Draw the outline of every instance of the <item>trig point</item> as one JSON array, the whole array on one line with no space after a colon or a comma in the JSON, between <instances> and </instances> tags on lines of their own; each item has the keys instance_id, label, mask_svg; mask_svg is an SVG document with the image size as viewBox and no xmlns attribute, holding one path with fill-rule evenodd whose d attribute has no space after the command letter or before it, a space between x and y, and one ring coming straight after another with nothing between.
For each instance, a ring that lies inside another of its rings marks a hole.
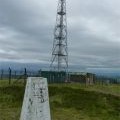
<instances>
[{"instance_id":1,"label":"trig point","mask_svg":"<svg viewBox=\"0 0 120 120\"><path fill-rule=\"evenodd\" d=\"M27 80L27 81L24 97L22 109L21 113L20 120L51 120L50 111L49 103L48 90L47 80L46 78L36 77L29 77Z\"/></svg>"}]
</instances>

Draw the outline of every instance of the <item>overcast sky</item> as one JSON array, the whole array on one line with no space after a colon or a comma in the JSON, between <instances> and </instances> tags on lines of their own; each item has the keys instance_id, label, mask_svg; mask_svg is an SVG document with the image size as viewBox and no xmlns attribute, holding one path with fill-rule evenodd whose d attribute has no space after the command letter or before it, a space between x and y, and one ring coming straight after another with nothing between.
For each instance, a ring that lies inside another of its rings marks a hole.
<instances>
[{"instance_id":1,"label":"overcast sky","mask_svg":"<svg viewBox=\"0 0 120 120\"><path fill-rule=\"evenodd\" d=\"M67 10L68 32L68 37L69 59L69 64L75 67L84 69L93 68L120 68L120 52L119 54L120 48L120 0L67 0ZM58 0L0 0L0 62L4 61L5 62L12 62L29 63L50 64L52 46L53 44L53 30L55 26L56 14Z\"/></svg>"}]
</instances>

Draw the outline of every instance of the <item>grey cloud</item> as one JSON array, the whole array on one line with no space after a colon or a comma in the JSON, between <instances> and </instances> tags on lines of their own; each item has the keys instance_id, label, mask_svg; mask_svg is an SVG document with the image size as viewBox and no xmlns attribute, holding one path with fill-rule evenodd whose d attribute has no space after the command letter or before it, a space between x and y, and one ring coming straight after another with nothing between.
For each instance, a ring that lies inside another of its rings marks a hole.
<instances>
[{"instance_id":1,"label":"grey cloud","mask_svg":"<svg viewBox=\"0 0 120 120\"><path fill-rule=\"evenodd\" d=\"M120 67L119 63L120 59L119 50L120 52L120 19L120 7L119 9L120 4L119 0L114 1L114 0L108 1L110 0L70 0L67 1L68 25L68 31L69 63L71 66L78 67L83 69L88 68L109 68ZM49 64L51 58L51 54L53 38L53 31L55 23L55 19L57 4L57 0L46 0L42 1L36 0L0 0L0 57L0 61L28 62Z\"/></svg>"}]
</instances>

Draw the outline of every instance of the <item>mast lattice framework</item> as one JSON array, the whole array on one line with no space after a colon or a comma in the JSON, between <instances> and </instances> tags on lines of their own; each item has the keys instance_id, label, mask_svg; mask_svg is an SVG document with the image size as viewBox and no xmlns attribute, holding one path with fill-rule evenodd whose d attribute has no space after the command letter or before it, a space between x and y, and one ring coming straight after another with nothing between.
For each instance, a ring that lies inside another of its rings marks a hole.
<instances>
[{"instance_id":1,"label":"mast lattice framework","mask_svg":"<svg viewBox=\"0 0 120 120\"><path fill-rule=\"evenodd\" d=\"M50 68L53 71L59 71L57 72L63 71L67 72L68 70L68 54L67 39L67 27L66 12L66 0L59 0L58 5L57 12L56 23L54 33L54 39L52 53L52 58Z\"/></svg>"}]
</instances>

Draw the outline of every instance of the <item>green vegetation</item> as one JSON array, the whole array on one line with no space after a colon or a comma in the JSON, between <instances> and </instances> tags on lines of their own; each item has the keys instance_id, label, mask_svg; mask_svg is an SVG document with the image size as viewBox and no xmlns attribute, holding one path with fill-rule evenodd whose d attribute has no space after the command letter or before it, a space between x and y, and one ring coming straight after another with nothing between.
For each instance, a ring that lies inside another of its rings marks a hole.
<instances>
[{"instance_id":1,"label":"green vegetation","mask_svg":"<svg viewBox=\"0 0 120 120\"><path fill-rule=\"evenodd\" d=\"M50 85L49 86L49 90L50 100L51 112L53 120L120 120L120 95L119 97L120 91L118 93L118 90L120 90L120 86L118 85L103 86L99 85L91 86L87 86L79 84L52 84ZM8 81L0 81L0 120L19 120L20 113L21 109L24 92L24 88L23 84L16 84L8 85Z\"/></svg>"},{"instance_id":2,"label":"green vegetation","mask_svg":"<svg viewBox=\"0 0 120 120\"><path fill-rule=\"evenodd\" d=\"M24 89L23 85L8 85L8 81L0 81L0 120L20 120L18 119L19 117L22 104L23 97L24 93Z\"/></svg>"}]
</instances>

